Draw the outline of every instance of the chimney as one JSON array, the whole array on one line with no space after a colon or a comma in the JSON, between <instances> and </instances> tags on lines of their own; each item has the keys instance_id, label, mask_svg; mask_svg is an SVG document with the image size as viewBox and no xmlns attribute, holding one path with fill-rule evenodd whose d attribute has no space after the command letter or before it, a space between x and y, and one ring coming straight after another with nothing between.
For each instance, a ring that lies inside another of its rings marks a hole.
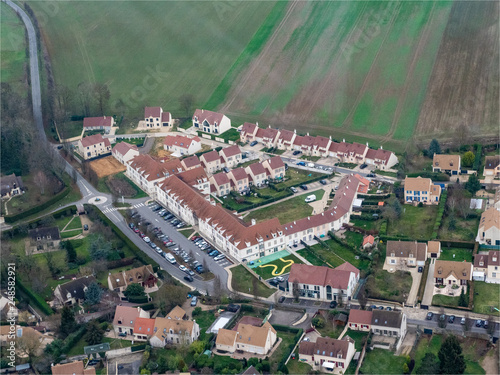
<instances>
[{"instance_id":1,"label":"chimney","mask_svg":"<svg viewBox=\"0 0 500 375\"><path fill-rule=\"evenodd\" d=\"M309 132L307 132L307 136L309 136Z\"/></svg>"},{"instance_id":2,"label":"chimney","mask_svg":"<svg viewBox=\"0 0 500 375\"><path fill-rule=\"evenodd\" d=\"M256 221L257 220L253 219L251 221L251 226L252 226L256 225Z\"/></svg>"},{"instance_id":3,"label":"chimney","mask_svg":"<svg viewBox=\"0 0 500 375\"><path fill-rule=\"evenodd\" d=\"M366 146L369 147L368 141L367 143L366 141Z\"/></svg>"},{"instance_id":4,"label":"chimney","mask_svg":"<svg viewBox=\"0 0 500 375\"><path fill-rule=\"evenodd\" d=\"M383 150L383 146L380 146L380 149Z\"/></svg>"},{"instance_id":5,"label":"chimney","mask_svg":"<svg viewBox=\"0 0 500 375\"><path fill-rule=\"evenodd\" d=\"M271 127L270 123L268 126L269 130Z\"/></svg>"},{"instance_id":6,"label":"chimney","mask_svg":"<svg viewBox=\"0 0 500 375\"><path fill-rule=\"evenodd\" d=\"M308 220L310 220L310 217L308 215Z\"/></svg>"},{"instance_id":7,"label":"chimney","mask_svg":"<svg viewBox=\"0 0 500 375\"><path fill-rule=\"evenodd\" d=\"M201 112L204 113L204 109L202 109Z\"/></svg>"},{"instance_id":8,"label":"chimney","mask_svg":"<svg viewBox=\"0 0 500 375\"><path fill-rule=\"evenodd\" d=\"M345 143L345 137L343 140L343 143Z\"/></svg>"},{"instance_id":9,"label":"chimney","mask_svg":"<svg viewBox=\"0 0 500 375\"><path fill-rule=\"evenodd\" d=\"M106 119L106 116L104 116L104 119Z\"/></svg>"},{"instance_id":10,"label":"chimney","mask_svg":"<svg viewBox=\"0 0 500 375\"><path fill-rule=\"evenodd\" d=\"M330 141L332 140L331 134L329 137Z\"/></svg>"},{"instance_id":11,"label":"chimney","mask_svg":"<svg viewBox=\"0 0 500 375\"><path fill-rule=\"evenodd\" d=\"M296 221L294 221L294 225L296 225Z\"/></svg>"},{"instance_id":12,"label":"chimney","mask_svg":"<svg viewBox=\"0 0 500 375\"><path fill-rule=\"evenodd\" d=\"M294 133L296 134L296 129L294 129Z\"/></svg>"}]
</instances>

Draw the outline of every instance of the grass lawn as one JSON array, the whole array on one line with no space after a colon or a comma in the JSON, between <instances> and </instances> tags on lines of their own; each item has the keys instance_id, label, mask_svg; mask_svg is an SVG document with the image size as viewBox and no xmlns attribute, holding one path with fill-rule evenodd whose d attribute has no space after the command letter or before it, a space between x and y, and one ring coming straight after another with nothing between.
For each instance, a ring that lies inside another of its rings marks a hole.
<instances>
[{"instance_id":1,"label":"grass lawn","mask_svg":"<svg viewBox=\"0 0 500 375\"><path fill-rule=\"evenodd\" d=\"M55 227L56 225L59 229L59 231L62 231L65 226L73 219L73 216L64 216L55 220Z\"/></svg>"},{"instance_id":2,"label":"grass lawn","mask_svg":"<svg viewBox=\"0 0 500 375\"><path fill-rule=\"evenodd\" d=\"M65 139L76 137L81 135L82 134L83 126L83 120L77 121L72 121L68 119L58 126L57 124L57 128L62 138ZM86 132L85 134L84 132L84 137L87 136L91 135L90 132Z\"/></svg>"},{"instance_id":3,"label":"grass lawn","mask_svg":"<svg viewBox=\"0 0 500 375\"><path fill-rule=\"evenodd\" d=\"M388 223L387 234L391 236L403 236L418 240L428 240L431 236L437 213L438 207L436 206L429 206L419 207L405 204L403 207L403 212L401 218Z\"/></svg>"},{"instance_id":4,"label":"grass lawn","mask_svg":"<svg viewBox=\"0 0 500 375\"><path fill-rule=\"evenodd\" d=\"M179 230L178 232L187 238L190 238L194 231L193 229L185 229L183 230Z\"/></svg>"},{"instance_id":5,"label":"grass lawn","mask_svg":"<svg viewBox=\"0 0 500 375\"><path fill-rule=\"evenodd\" d=\"M276 374L277 372L278 365L281 361L288 350L290 345L295 343L294 339L295 335L294 333L285 332L281 331L277 331L277 336L283 340L278 347L269 359L271 366L271 374Z\"/></svg>"},{"instance_id":6,"label":"grass lawn","mask_svg":"<svg viewBox=\"0 0 500 375\"><path fill-rule=\"evenodd\" d=\"M289 374L295 374L299 375L304 374L304 375L312 373L312 368L309 364L302 362L297 359L293 360L292 359L288 362L287 367L289 371ZM298 358L298 354L296 352L296 358Z\"/></svg>"},{"instance_id":7,"label":"grass lawn","mask_svg":"<svg viewBox=\"0 0 500 375\"><path fill-rule=\"evenodd\" d=\"M315 253L310 251L307 249L301 249L303 250L299 250L296 252L307 260L313 265L318 266L324 266L326 265Z\"/></svg>"},{"instance_id":8,"label":"grass lawn","mask_svg":"<svg viewBox=\"0 0 500 375\"><path fill-rule=\"evenodd\" d=\"M325 318L325 325L323 328L319 328L317 329L321 334L322 337L328 337L336 339L338 339L344 328L345 327L339 326L333 326L332 321L326 320Z\"/></svg>"},{"instance_id":9,"label":"grass lawn","mask_svg":"<svg viewBox=\"0 0 500 375\"><path fill-rule=\"evenodd\" d=\"M298 259L295 255L291 254L291 255L285 257L266 264L262 266L258 266L252 269L265 280L269 279L276 276L289 273L290 271L291 264L295 263L302 264L303 262ZM289 261L293 261L293 263ZM272 266L275 265L275 267ZM275 272L275 274L272 273Z\"/></svg>"},{"instance_id":10,"label":"grass lawn","mask_svg":"<svg viewBox=\"0 0 500 375\"><path fill-rule=\"evenodd\" d=\"M345 334L350 337L354 340L355 340L355 347L356 351L361 351L363 346L363 338L368 336L368 332L365 332L347 329L349 330Z\"/></svg>"},{"instance_id":11,"label":"grass lawn","mask_svg":"<svg viewBox=\"0 0 500 375\"><path fill-rule=\"evenodd\" d=\"M432 301L432 305L443 305L454 306L458 306L459 297L454 297L446 295L437 294L433 296Z\"/></svg>"},{"instance_id":12,"label":"grass lawn","mask_svg":"<svg viewBox=\"0 0 500 375\"><path fill-rule=\"evenodd\" d=\"M351 214L350 222L352 222L355 226L368 230L379 230L380 226L383 221L384 220L365 220L359 219L355 216Z\"/></svg>"},{"instance_id":13,"label":"grass lawn","mask_svg":"<svg viewBox=\"0 0 500 375\"><path fill-rule=\"evenodd\" d=\"M227 141L231 141L236 142L240 140L240 133L238 132L236 128L231 128L225 132L216 136L219 138L220 138L224 139L227 143Z\"/></svg>"},{"instance_id":14,"label":"grass lawn","mask_svg":"<svg viewBox=\"0 0 500 375\"><path fill-rule=\"evenodd\" d=\"M499 311L492 311L491 307L495 307L500 310L500 297L499 288L498 284L491 284L484 282L478 281L474 281L474 297L473 301L474 305L473 311L478 313L487 314L491 314L496 316L500 315Z\"/></svg>"},{"instance_id":15,"label":"grass lawn","mask_svg":"<svg viewBox=\"0 0 500 375\"><path fill-rule=\"evenodd\" d=\"M344 233L346 242L352 246L357 249L362 245L364 236L362 233L347 231Z\"/></svg>"},{"instance_id":16,"label":"grass lawn","mask_svg":"<svg viewBox=\"0 0 500 375\"><path fill-rule=\"evenodd\" d=\"M141 147L144 143L145 138L131 138L123 139L125 138L120 138L120 142L115 143L113 146L122 141L127 143L135 145L139 147ZM190 124L193 124L191 123L193 122L189 121Z\"/></svg>"},{"instance_id":17,"label":"grass lawn","mask_svg":"<svg viewBox=\"0 0 500 375\"><path fill-rule=\"evenodd\" d=\"M445 243L443 243L441 249L442 249L442 253L440 255L439 260L447 260L461 262L463 261L472 262L472 249L456 248L449 248L445 247Z\"/></svg>"},{"instance_id":18,"label":"grass lawn","mask_svg":"<svg viewBox=\"0 0 500 375\"><path fill-rule=\"evenodd\" d=\"M124 348L132 346L132 341L126 340L116 339L107 337L103 337L102 343L109 343L112 350L117 349ZM67 354L69 356L73 356L80 355L84 354L84 347L89 345L85 340L83 336L71 349Z\"/></svg>"},{"instance_id":19,"label":"grass lawn","mask_svg":"<svg viewBox=\"0 0 500 375\"><path fill-rule=\"evenodd\" d=\"M228 209L234 210L238 210L242 211L253 208L257 204L261 204L270 198L269 197L278 199L286 197L290 195L290 192L285 190L280 192L278 192L270 188L262 188L264 189L259 189L259 193L264 197L260 197L252 195L241 197L242 200L239 204L236 199L236 198L229 194L225 199L221 198L223 203L227 206Z\"/></svg>"},{"instance_id":20,"label":"grass lawn","mask_svg":"<svg viewBox=\"0 0 500 375\"><path fill-rule=\"evenodd\" d=\"M397 177L397 173L388 171L380 170L375 170L373 173L384 176L394 177L395 178Z\"/></svg>"},{"instance_id":21,"label":"grass lawn","mask_svg":"<svg viewBox=\"0 0 500 375\"><path fill-rule=\"evenodd\" d=\"M313 156L303 155L299 158L301 159L310 161L315 162L316 162L320 159L322 158L319 156Z\"/></svg>"},{"instance_id":22,"label":"grass lawn","mask_svg":"<svg viewBox=\"0 0 500 375\"><path fill-rule=\"evenodd\" d=\"M367 270L370 264L370 261L365 259L356 259L356 254L349 249L340 244L333 240L327 240L323 241L329 246L329 249L325 248L322 244L316 244L311 247L315 253L321 257L332 266L336 267L346 262L346 261L350 263L356 267L361 270Z\"/></svg>"},{"instance_id":23,"label":"grass lawn","mask_svg":"<svg viewBox=\"0 0 500 375\"><path fill-rule=\"evenodd\" d=\"M81 218L78 216L73 216L71 222L66 226L65 230L82 229L82 227Z\"/></svg>"},{"instance_id":24,"label":"grass lawn","mask_svg":"<svg viewBox=\"0 0 500 375\"><path fill-rule=\"evenodd\" d=\"M440 239L451 240L456 240L473 241L476 237L480 219L480 214L475 218L470 218L465 220L459 216L455 216L456 221L456 225L455 229L451 230L449 228L449 223L450 217L446 215L443 219L441 227L438 234Z\"/></svg>"},{"instance_id":25,"label":"grass lawn","mask_svg":"<svg viewBox=\"0 0 500 375\"><path fill-rule=\"evenodd\" d=\"M117 179L121 180L131 186L134 191L136 192L129 196L123 195L127 198L143 198L149 196L125 175L125 171L122 171L113 175L107 176L100 179L98 181L97 189L101 192L111 194L113 194L107 182L108 180L113 179ZM121 198L118 192L113 192L120 198Z\"/></svg>"},{"instance_id":26,"label":"grass lawn","mask_svg":"<svg viewBox=\"0 0 500 375\"><path fill-rule=\"evenodd\" d=\"M305 202L305 197L314 194L318 200L322 198L325 192L322 188L311 193L294 197L277 203L266 207L254 210L244 217L244 222L250 222L253 218L258 222L277 217L282 225L311 215L313 210L313 209L309 204Z\"/></svg>"},{"instance_id":27,"label":"grass lawn","mask_svg":"<svg viewBox=\"0 0 500 375\"><path fill-rule=\"evenodd\" d=\"M375 349L367 353L366 354L361 367L360 372L364 374L403 374L403 366L406 361L405 356L396 356L390 351L382 349L376 348Z\"/></svg>"},{"instance_id":28,"label":"grass lawn","mask_svg":"<svg viewBox=\"0 0 500 375\"><path fill-rule=\"evenodd\" d=\"M64 239L70 238L78 235L82 233L82 229L75 229L73 230L65 231L60 233L61 238Z\"/></svg>"},{"instance_id":29,"label":"grass lawn","mask_svg":"<svg viewBox=\"0 0 500 375\"><path fill-rule=\"evenodd\" d=\"M368 297L379 299L390 300L401 302L405 302L412 285L412 278L410 273L406 271L397 271L393 273L390 273L384 270L380 268L375 268L375 272L367 278L366 287Z\"/></svg>"},{"instance_id":30,"label":"grass lawn","mask_svg":"<svg viewBox=\"0 0 500 375\"><path fill-rule=\"evenodd\" d=\"M193 317L199 325L200 327L200 335L199 340L204 340L206 336L207 336L206 331L215 320L216 318L214 312L216 311L213 310L209 311L201 311L200 314Z\"/></svg>"},{"instance_id":31,"label":"grass lawn","mask_svg":"<svg viewBox=\"0 0 500 375\"><path fill-rule=\"evenodd\" d=\"M251 294L266 298L273 294L275 290L268 287L260 281L256 284L258 289L255 292L253 289L253 284L252 280L254 277L250 272L241 265L236 266L230 269L232 276L232 288L237 291L244 293Z\"/></svg>"},{"instance_id":32,"label":"grass lawn","mask_svg":"<svg viewBox=\"0 0 500 375\"><path fill-rule=\"evenodd\" d=\"M312 172L305 170L290 167L286 172L286 180L275 185L278 187L287 187L298 186L302 184L306 184L313 179L317 178L322 175L325 179L330 176L322 173Z\"/></svg>"}]
</instances>

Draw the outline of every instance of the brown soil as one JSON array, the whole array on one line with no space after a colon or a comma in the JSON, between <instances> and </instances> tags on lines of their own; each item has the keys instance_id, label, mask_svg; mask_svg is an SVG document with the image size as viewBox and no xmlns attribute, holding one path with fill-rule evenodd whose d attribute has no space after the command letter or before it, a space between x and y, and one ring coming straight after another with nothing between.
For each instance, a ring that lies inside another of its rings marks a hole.
<instances>
[{"instance_id":1,"label":"brown soil","mask_svg":"<svg viewBox=\"0 0 500 375\"><path fill-rule=\"evenodd\" d=\"M127 170L125 169L127 168L112 156L107 156L107 157L96 160L90 162L90 167L92 168L99 178L105 177L114 174Z\"/></svg>"},{"instance_id":2,"label":"brown soil","mask_svg":"<svg viewBox=\"0 0 500 375\"><path fill-rule=\"evenodd\" d=\"M486 374L487 375L495 375L499 374L498 352L498 350L496 349L491 349L492 352L488 353L483 359L480 364L481 364L481 367L485 370Z\"/></svg>"}]
</instances>

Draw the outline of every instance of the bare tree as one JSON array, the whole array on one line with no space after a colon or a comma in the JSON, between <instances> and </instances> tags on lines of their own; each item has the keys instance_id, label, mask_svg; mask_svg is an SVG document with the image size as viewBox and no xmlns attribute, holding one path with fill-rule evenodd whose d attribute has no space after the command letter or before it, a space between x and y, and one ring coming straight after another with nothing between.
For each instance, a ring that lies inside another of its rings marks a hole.
<instances>
[{"instance_id":1,"label":"bare tree","mask_svg":"<svg viewBox=\"0 0 500 375\"><path fill-rule=\"evenodd\" d=\"M300 294L299 289L299 285L298 280L293 280L292 283L292 290L293 298L294 296L296 303L297 301L298 303Z\"/></svg>"},{"instance_id":2,"label":"bare tree","mask_svg":"<svg viewBox=\"0 0 500 375\"><path fill-rule=\"evenodd\" d=\"M104 116L107 110L110 97L110 93L109 89L107 85L102 83L96 83L94 86L94 90L95 96L97 103L98 109L101 116Z\"/></svg>"},{"instance_id":3,"label":"bare tree","mask_svg":"<svg viewBox=\"0 0 500 375\"><path fill-rule=\"evenodd\" d=\"M363 284L360 289L358 293L358 301L360 305L362 310L364 310L366 306L367 301L366 292L364 284Z\"/></svg>"},{"instance_id":4,"label":"bare tree","mask_svg":"<svg viewBox=\"0 0 500 375\"><path fill-rule=\"evenodd\" d=\"M83 82L78 85L78 94L81 108L82 112L82 115L86 117L90 116L92 111L93 97L92 99L93 88L91 84L86 82Z\"/></svg>"},{"instance_id":5,"label":"bare tree","mask_svg":"<svg viewBox=\"0 0 500 375\"><path fill-rule=\"evenodd\" d=\"M221 294L221 289L222 289L221 285L221 281L219 276L217 274L214 279L213 285L214 287L214 291L213 295L218 299L220 298Z\"/></svg>"},{"instance_id":6,"label":"bare tree","mask_svg":"<svg viewBox=\"0 0 500 375\"><path fill-rule=\"evenodd\" d=\"M34 179L35 184L37 185L40 190L40 194L43 195L45 194L45 190L49 182L49 181L46 175L43 171L39 170L40 171L35 172Z\"/></svg>"},{"instance_id":7,"label":"bare tree","mask_svg":"<svg viewBox=\"0 0 500 375\"><path fill-rule=\"evenodd\" d=\"M465 145L470 144L470 127L464 123L461 123L455 131L454 141L457 147L459 147Z\"/></svg>"},{"instance_id":8,"label":"bare tree","mask_svg":"<svg viewBox=\"0 0 500 375\"><path fill-rule=\"evenodd\" d=\"M24 330L22 337L17 338L17 345L22 354L26 355L28 358L28 362L31 363L38 357L39 353L41 347L40 334L34 330Z\"/></svg>"}]
</instances>

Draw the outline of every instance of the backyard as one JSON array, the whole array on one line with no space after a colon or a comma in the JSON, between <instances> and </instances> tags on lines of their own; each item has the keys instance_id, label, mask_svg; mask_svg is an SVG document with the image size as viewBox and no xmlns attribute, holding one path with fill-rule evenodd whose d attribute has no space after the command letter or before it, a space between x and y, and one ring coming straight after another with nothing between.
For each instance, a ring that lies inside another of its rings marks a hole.
<instances>
[{"instance_id":1,"label":"backyard","mask_svg":"<svg viewBox=\"0 0 500 375\"><path fill-rule=\"evenodd\" d=\"M417 240L430 240L437 213L438 207L436 206L429 206L419 207L406 204L402 206L403 213L399 219L388 222L387 233L390 236L402 236Z\"/></svg>"},{"instance_id":2,"label":"backyard","mask_svg":"<svg viewBox=\"0 0 500 375\"><path fill-rule=\"evenodd\" d=\"M307 250L300 250L299 254L303 256L312 263L316 265L323 259L332 267L336 267L346 262L346 261L350 263L360 270L367 270L370 264L370 261L366 259L355 259L359 258L352 250L333 240L327 240L323 242L329 247L325 248L322 244L316 244L310 247L314 254L308 256L307 253L311 253Z\"/></svg>"},{"instance_id":3,"label":"backyard","mask_svg":"<svg viewBox=\"0 0 500 375\"><path fill-rule=\"evenodd\" d=\"M266 201L270 199L278 200L286 197L291 195L291 192L284 190L279 192L270 188L266 187L267 188L258 189L257 191L262 196L256 196L252 194L245 196L234 196L231 194L226 197L228 198L221 198L225 207L231 210L244 211L250 209L256 205L261 204Z\"/></svg>"},{"instance_id":4,"label":"backyard","mask_svg":"<svg viewBox=\"0 0 500 375\"><path fill-rule=\"evenodd\" d=\"M266 298L273 294L276 290L268 287L263 283L259 281L242 265L238 265L238 266L231 268L230 271L232 275L231 285L234 290L242 293L251 294L260 297ZM255 285L256 290L253 289Z\"/></svg>"},{"instance_id":5,"label":"backyard","mask_svg":"<svg viewBox=\"0 0 500 375\"><path fill-rule=\"evenodd\" d=\"M286 172L286 180L275 185L279 188L286 187L298 186L302 184L308 184L312 179L317 179L321 176L325 178L331 177L331 175L327 175L320 173L316 172L312 172L296 168L290 167Z\"/></svg>"},{"instance_id":6,"label":"backyard","mask_svg":"<svg viewBox=\"0 0 500 375\"><path fill-rule=\"evenodd\" d=\"M391 351L378 348L376 348L366 353L363 363L360 369L360 373L365 374L403 374L403 367L406 362L405 356L395 356Z\"/></svg>"},{"instance_id":7,"label":"backyard","mask_svg":"<svg viewBox=\"0 0 500 375\"><path fill-rule=\"evenodd\" d=\"M281 275L286 274L290 272L291 265L295 263L302 264L303 262L298 259L295 255L291 254L283 258L277 259L264 265L258 265L251 269L255 272L265 280Z\"/></svg>"},{"instance_id":8,"label":"backyard","mask_svg":"<svg viewBox=\"0 0 500 375\"><path fill-rule=\"evenodd\" d=\"M396 301L401 303L406 301L412 285L412 278L410 272L399 270L393 273L390 273L384 270L380 267L374 267L374 273L367 277L366 288L367 296L371 298L387 300L392 301Z\"/></svg>"},{"instance_id":9,"label":"backyard","mask_svg":"<svg viewBox=\"0 0 500 375\"><path fill-rule=\"evenodd\" d=\"M450 248L446 247L446 242L443 242L441 246L442 251L439 257L439 260L445 260L461 262L464 261L468 262L472 262L472 249L458 248Z\"/></svg>"},{"instance_id":10,"label":"backyard","mask_svg":"<svg viewBox=\"0 0 500 375\"><path fill-rule=\"evenodd\" d=\"M455 225L454 229L449 229L450 223L450 216L444 215L442 223L439 232L439 238L447 240L454 240L473 241L476 237L480 219L481 214L475 214L476 217L472 217L467 219L463 219L463 217L455 216Z\"/></svg>"},{"instance_id":11,"label":"backyard","mask_svg":"<svg viewBox=\"0 0 500 375\"><path fill-rule=\"evenodd\" d=\"M128 198L142 198L147 197L147 194L125 175L124 171L108 176L99 179L97 187L98 190L104 193L113 194L119 198L123 197Z\"/></svg>"},{"instance_id":12,"label":"backyard","mask_svg":"<svg viewBox=\"0 0 500 375\"><path fill-rule=\"evenodd\" d=\"M500 316L499 310L493 310L492 308L500 309L500 297L499 288L498 284L495 284L478 281L474 281L474 297L473 301L474 305L473 311L477 313L486 314L490 314L496 316Z\"/></svg>"}]
</instances>

